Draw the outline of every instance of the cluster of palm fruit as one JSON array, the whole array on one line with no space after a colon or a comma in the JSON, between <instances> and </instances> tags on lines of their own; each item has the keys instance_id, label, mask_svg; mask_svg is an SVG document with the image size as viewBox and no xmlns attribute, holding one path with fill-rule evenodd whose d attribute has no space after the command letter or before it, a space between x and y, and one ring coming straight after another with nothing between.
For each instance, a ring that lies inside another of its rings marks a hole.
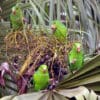
<instances>
[{"instance_id":1,"label":"cluster of palm fruit","mask_svg":"<svg viewBox=\"0 0 100 100\"><path fill-rule=\"evenodd\" d=\"M21 74L28 68L31 63L31 66L34 65L33 67L37 68L39 66L42 64L45 64L50 67L48 68L52 73L53 74L52 70L54 70L57 76L58 76L58 75L60 68L67 68L67 56L68 52L71 47L71 44L67 43L62 43L59 41L58 41L56 37L52 35L46 34L40 33L42 34L35 34L31 32L28 29L25 33L25 35L23 31L18 31L9 33L5 38L5 40L7 47L7 51L9 59L9 60L13 60L14 58L14 54L17 55L18 55L22 56L21 61L24 61L20 63L20 67L22 64ZM9 52L11 51L13 50L13 52ZM23 69L24 67L24 71Z\"/></svg>"},{"instance_id":2,"label":"cluster of palm fruit","mask_svg":"<svg viewBox=\"0 0 100 100\"><path fill-rule=\"evenodd\" d=\"M37 70L40 65L44 64L48 66L48 71L51 77L59 78L58 77L59 68L68 68L65 66L67 66L64 57L66 53L67 56L67 51L64 49L67 49L67 45L65 45L61 46L60 42L56 40L56 38L50 35L38 34L34 34L32 35L30 31L27 30L25 33L25 35L23 31L18 31L9 33L5 38L6 45L7 49L6 50L8 58L9 63L10 61L11 67L10 65L12 72L20 72L18 73L14 73L14 78L11 80L16 79L16 77L19 83L15 83L18 85L18 90L20 94L23 93L25 93L27 85L23 81L20 76L24 77L25 79L25 80L30 81L30 76L31 78L35 70ZM27 76L24 74L28 73L29 75ZM25 87L22 91L23 86L25 86ZM56 67L55 64L57 65L57 68ZM55 74L54 76L52 75ZM60 49L59 47L60 45ZM28 76L28 80L27 79ZM21 79L22 81L20 81ZM28 37L25 37L26 36ZM55 72L56 71L58 72Z\"/></svg>"}]
</instances>

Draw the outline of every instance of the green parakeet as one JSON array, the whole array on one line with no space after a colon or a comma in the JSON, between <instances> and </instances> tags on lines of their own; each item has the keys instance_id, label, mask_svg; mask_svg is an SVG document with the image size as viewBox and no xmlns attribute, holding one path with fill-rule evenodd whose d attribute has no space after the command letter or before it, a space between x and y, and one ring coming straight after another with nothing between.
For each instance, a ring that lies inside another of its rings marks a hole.
<instances>
[{"instance_id":1,"label":"green parakeet","mask_svg":"<svg viewBox=\"0 0 100 100\"><path fill-rule=\"evenodd\" d=\"M48 69L47 65L43 65L45 64L41 65L40 65L38 69L33 75L33 76L34 90L37 91L47 88L47 85L48 87L50 77L49 76Z\"/></svg>"},{"instance_id":2,"label":"green parakeet","mask_svg":"<svg viewBox=\"0 0 100 100\"><path fill-rule=\"evenodd\" d=\"M82 48L81 43L77 43L79 42L75 43L74 43L71 51L70 51L68 56L69 60L69 67L71 71L77 70L81 68L83 66L84 60L84 54Z\"/></svg>"},{"instance_id":3,"label":"green parakeet","mask_svg":"<svg viewBox=\"0 0 100 100\"><path fill-rule=\"evenodd\" d=\"M53 23L51 27L53 29L54 33L54 34L58 39L58 40L62 41L66 41L66 39L68 32L67 34L68 30L67 32L67 27L61 22L59 20L55 20L54 22L53 20Z\"/></svg>"},{"instance_id":4,"label":"green parakeet","mask_svg":"<svg viewBox=\"0 0 100 100\"><path fill-rule=\"evenodd\" d=\"M10 19L13 30L15 30L22 29L23 25L23 13L19 5L17 3L13 8L12 6L12 11L10 15Z\"/></svg>"}]
</instances>

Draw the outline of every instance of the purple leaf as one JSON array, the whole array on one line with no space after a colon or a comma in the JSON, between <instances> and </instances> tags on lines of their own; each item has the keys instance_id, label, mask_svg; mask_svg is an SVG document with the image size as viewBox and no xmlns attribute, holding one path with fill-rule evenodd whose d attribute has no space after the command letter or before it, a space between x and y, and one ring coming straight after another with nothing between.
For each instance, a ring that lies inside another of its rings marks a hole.
<instances>
[{"instance_id":1,"label":"purple leaf","mask_svg":"<svg viewBox=\"0 0 100 100\"><path fill-rule=\"evenodd\" d=\"M28 23L28 19L27 19L24 17L22 18L23 22Z\"/></svg>"},{"instance_id":2,"label":"purple leaf","mask_svg":"<svg viewBox=\"0 0 100 100\"><path fill-rule=\"evenodd\" d=\"M22 94L27 92L27 88L28 82L30 78L30 76L28 75L23 75L23 77L21 77L21 78L17 80L17 84L19 92L19 94Z\"/></svg>"},{"instance_id":3,"label":"purple leaf","mask_svg":"<svg viewBox=\"0 0 100 100\"><path fill-rule=\"evenodd\" d=\"M3 62L1 65L0 69L1 71L5 70L5 72L10 72L9 64L7 62Z\"/></svg>"},{"instance_id":4,"label":"purple leaf","mask_svg":"<svg viewBox=\"0 0 100 100\"><path fill-rule=\"evenodd\" d=\"M3 73L1 71L0 74L0 85L4 87L5 86L5 82L4 78L1 74Z\"/></svg>"},{"instance_id":5,"label":"purple leaf","mask_svg":"<svg viewBox=\"0 0 100 100\"><path fill-rule=\"evenodd\" d=\"M0 84L1 86L5 86L4 74L7 72L10 72L9 65L7 62L3 62L0 67Z\"/></svg>"}]
</instances>

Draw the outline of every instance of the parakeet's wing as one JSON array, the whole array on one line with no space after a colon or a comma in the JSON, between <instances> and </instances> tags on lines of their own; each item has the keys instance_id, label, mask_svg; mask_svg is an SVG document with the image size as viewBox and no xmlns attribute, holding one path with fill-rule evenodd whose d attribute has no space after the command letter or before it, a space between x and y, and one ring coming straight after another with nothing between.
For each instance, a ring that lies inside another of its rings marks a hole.
<instances>
[{"instance_id":1,"label":"parakeet's wing","mask_svg":"<svg viewBox=\"0 0 100 100\"><path fill-rule=\"evenodd\" d=\"M84 54L82 50L78 55L77 53L77 66L79 70L83 65L84 63Z\"/></svg>"},{"instance_id":2,"label":"parakeet's wing","mask_svg":"<svg viewBox=\"0 0 100 100\"><path fill-rule=\"evenodd\" d=\"M65 40L67 35L67 29L64 24L63 24L59 21L57 20L52 23L56 26L56 31L54 33L57 38L61 40Z\"/></svg>"},{"instance_id":3,"label":"parakeet's wing","mask_svg":"<svg viewBox=\"0 0 100 100\"><path fill-rule=\"evenodd\" d=\"M34 88L35 91L39 91L41 89L40 82L40 78L41 78L39 73L37 72L35 72L33 76Z\"/></svg>"},{"instance_id":4,"label":"parakeet's wing","mask_svg":"<svg viewBox=\"0 0 100 100\"><path fill-rule=\"evenodd\" d=\"M76 55L74 51L75 50L71 50L68 56L69 60L70 71L71 70L72 71L76 69L76 65L71 63L74 61L72 60L76 59Z\"/></svg>"}]
</instances>

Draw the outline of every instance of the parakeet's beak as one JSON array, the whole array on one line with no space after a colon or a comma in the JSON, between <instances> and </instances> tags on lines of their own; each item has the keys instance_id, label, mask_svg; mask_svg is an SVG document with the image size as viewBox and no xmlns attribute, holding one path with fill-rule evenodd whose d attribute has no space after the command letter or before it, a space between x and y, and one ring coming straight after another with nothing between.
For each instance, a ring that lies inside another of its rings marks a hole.
<instances>
[{"instance_id":1,"label":"parakeet's beak","mask_svg":"<svg viewBox=\"0 0 100 100\"><path fill-rule=\"evenodd\" d=\"M56 26L55 25L51 25L51 28L54 32L56 30Z\"/></svg>"},{"instance_id":2,"label":"parakeet's beak","mask_svg":"<svg viewBox=\"0 0 100 100\"><path fill-rule=\"evenodd\" d=\"M14 11L11 12L15 15L16 13L15 9Z\"/></svg>"},{"instance_id":3,"label":"parakeet's beak","mask_svg":"<svg viewBox=\"0 0 100 100\"><path fill-rule=\"evenodd\" d=\"M44 68L43 71L43 73L46 73L47 69Z\"/></svg>"},{"instance_id":4,"label":"parakeet's beak","mask_svg":"<svg viewBox=\"0 0 100 100\"><path fill-rule=\"evenodd\" d=\"M77 52L80 52L81 48L79 46L77 49Z\"/></svg>"},{"instance_id":5,"label":"parakeet's beak","mask_svg":"<svg viewBox=\"0 0 100 100\"><path fill-rule=\"evenodd\" d=\"M14 7L12 8L12 12L15 16L16 12L16 11Z\"/></svg>"}]
</instances>

